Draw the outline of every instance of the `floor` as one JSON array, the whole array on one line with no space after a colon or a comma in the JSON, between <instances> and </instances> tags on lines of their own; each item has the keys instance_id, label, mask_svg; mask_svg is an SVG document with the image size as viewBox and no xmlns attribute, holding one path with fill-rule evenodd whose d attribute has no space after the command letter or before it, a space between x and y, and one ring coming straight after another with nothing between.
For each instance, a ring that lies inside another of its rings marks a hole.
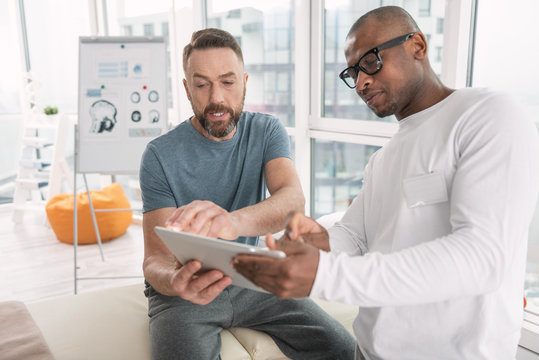
<instances>
[{"instance_id":1,"label":"floor","mask_svg":"<svg viewBox=\"0 0 539 360\"><path fill-rule=\"evenodd\" d=\"M0 208L0 275L0 301L15 300L30 302L66 295L72 295L75 289L74 252L74 245L58 242L51 228L46 225L44 211L31 209L25 212L23 224L16 224L11 220L12 206L2 204ZM134 224L129 227L124 235L103 244L105 261L103 262L97 245L78 245L77 256L79 267L77 274L77 284L78 294L104 288L132 284L142 282L143 239L141 225ZM100 278L96 280L80 280L81 277ZM127 277L118 279L101 279L104 277Z\"/></svg>"}]
</instances>

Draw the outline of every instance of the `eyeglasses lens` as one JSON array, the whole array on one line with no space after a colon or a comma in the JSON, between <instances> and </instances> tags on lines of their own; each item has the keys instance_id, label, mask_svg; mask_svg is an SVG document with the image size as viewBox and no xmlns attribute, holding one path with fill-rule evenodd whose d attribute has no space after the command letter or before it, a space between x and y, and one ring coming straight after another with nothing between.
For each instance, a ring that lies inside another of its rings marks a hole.
<instances>
[{"instance_id":1,"label":"eyeglasses lens","mask_svg":"<svg viewBox=\"0 0 539 360\"><path fill-rule=\"evenodd\" d=\"M357 72L355 68L349 68L343 73L342 78L349 87L354 88L357 80Z\"/></svg>"},{"instance_id":2,"label":"eyeglasses lens","mask_svg":"<svg viewBox=\"0 0 539 360\"><path fill-rule=\"evenodd\" d=\"M359 63L360 67L364 69L364 72L370 75L374 74L375 73L380 70L381 66L381 64L380 60L376 55L375 53L371 52L362 57L362 58Z\"/></svg>"},{"instance_id":3,"label":"eyeglasses lens","mask_svg":"<svg viewBox=\"0 0 539 360\"><path fill-rule=\"evenodd\" d=\"M373 75L381 69L382 64L378 56L374 52L370 52L360 59L359 66L350 67L342 73L342 78L350 88L354 88L356 85L359 70L362 71L369 75Z\"/></svg>"}]
</instances>

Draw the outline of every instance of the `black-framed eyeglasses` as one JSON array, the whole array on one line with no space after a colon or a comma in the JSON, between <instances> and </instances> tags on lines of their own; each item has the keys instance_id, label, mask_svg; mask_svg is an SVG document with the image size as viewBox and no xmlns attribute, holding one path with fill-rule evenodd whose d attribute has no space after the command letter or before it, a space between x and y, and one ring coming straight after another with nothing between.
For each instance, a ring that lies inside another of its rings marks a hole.
<instances>
[{"instance_id":1,"label":"black-framed eyeglasses","mask_svg":"<svg viewBox=\"0 0 539 360\"><path fill-rule=\"evenodd\" d=\"M347 68L340 73L339 76L349 88L355 89L359 72L361 71L368 75L374 75L382 69L383 65L382 59L379 53L382 50L402 44L405 42L415 34L415 31L398 37L388 41L368 51L360 58L356 64Z\"/></svg>"}]
</instances>

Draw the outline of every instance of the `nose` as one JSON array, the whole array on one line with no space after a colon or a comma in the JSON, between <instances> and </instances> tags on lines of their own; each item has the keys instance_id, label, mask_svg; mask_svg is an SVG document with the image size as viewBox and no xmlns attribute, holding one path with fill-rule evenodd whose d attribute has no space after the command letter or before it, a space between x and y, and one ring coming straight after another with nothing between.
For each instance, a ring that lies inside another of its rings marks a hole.
<instances>
[{"instance_id":1,"label":"nose","mask_svg":"<svg viewBox=\"0 0 539 360\"><path fill-rule=\"evenodd\" d=\"M359 71L356 82L356 92L358 92L362 91L368 87L369 87L372 81L372 76L367 74L362 71Z\"/></svg>"},{"instance_id":2,"label":"nose","mask_svg":"<svg viewBox=\"0 0 539 360\"><path fill-rule=\"evenodd\" d=\"M217 85L213 85L211 88L210 98L210 102L213 103L219 104L224 102L223 90Z\"/></svg>"}]
</instances>

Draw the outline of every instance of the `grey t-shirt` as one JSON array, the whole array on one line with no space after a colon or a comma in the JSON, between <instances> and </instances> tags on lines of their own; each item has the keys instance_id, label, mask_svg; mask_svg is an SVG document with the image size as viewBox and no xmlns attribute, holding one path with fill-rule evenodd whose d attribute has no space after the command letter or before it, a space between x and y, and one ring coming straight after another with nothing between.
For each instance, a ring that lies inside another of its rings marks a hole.
<instances>
[{"instance_id":1,"label":"grey t-shirt","mask_svg":"<svg viewBox=\"0 0 539 360\"><path fill-rule=\"evenodd\" d=\"M237 130L232 139L224 141L213 141L202 136L193 126L188 119L167 133L155 139L149 143L142 157L140 172L140 182L144 212L166 207L179 207L196 200L208 200L231 212L257 203L264 199L266 191L264 167L270 160L281 157L290 158L289 140L286 131L278 119L270 115L243 111L237 126ZM258 237L240 237L237 241L252 244L257 244Z\"/></svg>"}]
</instances>

